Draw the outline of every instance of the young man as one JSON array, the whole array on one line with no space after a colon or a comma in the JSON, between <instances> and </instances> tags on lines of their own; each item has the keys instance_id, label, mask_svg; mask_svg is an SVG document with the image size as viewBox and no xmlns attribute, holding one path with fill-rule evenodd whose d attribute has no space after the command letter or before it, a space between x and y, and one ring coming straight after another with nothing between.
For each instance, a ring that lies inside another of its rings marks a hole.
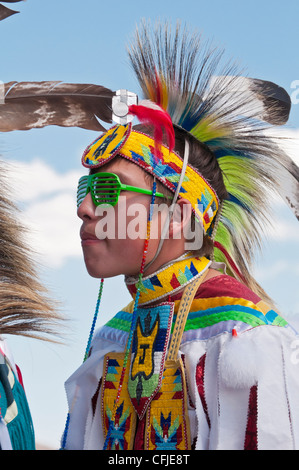
<instances>
[{"instance_id":1,"label":"young man","mask_svg":"<svg viewBox=\"0 0 299 470\"><path fill-rule=\"evenodd\" d=\"M82 221L82 247L87 270L91 276L102 278L123 274L133 300L95 334L87 359L66 383L69 411L62 447L66 449L184 450L189 449L294 449L299 447L299 425L298 402L299 369L296 359L296 334L284 319L273 310L271 301L250 275L249 264L268 210L268 190L274 188L281 172L282 153L273 140L263 134L257 121L267 114L267 122L284 121L285 101L275 94L276 85L252 81L249 98L244 86L239 94L240 77L220 76L211 88L206 87L218 64L216 57L208 53L197 76L197 41L180 38L178 29L173 38L167 29L163 42L161 29L156 34L158 47L151 45L146 27L132 48L130 56L147 101L128 106L122 118L135 115L143 122L150 122L154 127L135 126L126 122L111 128L86 149L82 161L91 173L80 179L78 190L78 215ZM268 97L273 92L266 114L257 103L261 96ZM139 237L132 236L136 231L134 207L141 212Z\"/></svg>"}]
</instances>

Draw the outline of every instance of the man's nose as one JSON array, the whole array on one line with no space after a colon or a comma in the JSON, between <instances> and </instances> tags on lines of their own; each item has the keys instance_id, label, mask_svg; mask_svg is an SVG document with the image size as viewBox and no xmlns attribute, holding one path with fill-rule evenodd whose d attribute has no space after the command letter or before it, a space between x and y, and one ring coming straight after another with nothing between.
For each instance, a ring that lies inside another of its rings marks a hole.
<instances>
[{"instance_id":1,"label":"man's nose","mask_svg":"<svg viewBox=\"0 0 299 470\"><path fill-rule=\"evenodd\" d=\"M96 208L91 196L91 195L90 191L85 197L80 205L77 210L77 214L78 216L81 220L92 219L96 216L95 215Z\"/></svg>"}]
</instances>

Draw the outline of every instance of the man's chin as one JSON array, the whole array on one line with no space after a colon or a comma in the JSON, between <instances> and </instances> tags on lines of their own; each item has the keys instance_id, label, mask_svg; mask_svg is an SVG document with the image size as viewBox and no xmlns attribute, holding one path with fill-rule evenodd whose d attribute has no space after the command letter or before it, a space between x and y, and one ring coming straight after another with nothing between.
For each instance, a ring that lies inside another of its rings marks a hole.
<instances>
[{"instance_id":1,"label":"man's chin","mask_svg":"<svg viewBox=\"0 0 299 470\"><path fill-rule=\"evenodd\" d=\"M103 278L107 278L114 277L120 274L121 273L117 273L113 272L106 267L106 270L104 264L105 263L99 263L95 265L94 263L88 263L85 259L85 263L86 269L88 273L91 277L99 279Z\"/></svg>"}]
</instances>

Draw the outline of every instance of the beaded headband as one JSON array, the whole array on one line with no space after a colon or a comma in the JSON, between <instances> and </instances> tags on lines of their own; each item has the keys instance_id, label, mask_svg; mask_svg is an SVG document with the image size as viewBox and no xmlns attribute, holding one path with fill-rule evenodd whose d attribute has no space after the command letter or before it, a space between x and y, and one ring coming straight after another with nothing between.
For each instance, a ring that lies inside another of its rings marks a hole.
<instances>
[{"instance_id":1,"label":"beaded headband","mask_svg":"<svg viewBox=\"0 0 299 470\"><path fill-rule=\"evenodd\" d=\"M125 158L141 167L141 168L157 178L165 187L175 193L180 177L181 172L183 165L183 161L181 157L173 151L169 152L168 148L162 145L158 154L155 150L155 140L143 133L133 130L131 123L125 126L121 125L114 126L107 131L90 144L85 151L82 158L82 165L88 168L97 168L107 163L117 156ZM190 202L196 219L202 224L205 234L210 228L219 207L219 202L216 193L202 175L190 165L188 165L185 174L180 190L179 197L184 198Z\"/></svg>"}]
</instances>

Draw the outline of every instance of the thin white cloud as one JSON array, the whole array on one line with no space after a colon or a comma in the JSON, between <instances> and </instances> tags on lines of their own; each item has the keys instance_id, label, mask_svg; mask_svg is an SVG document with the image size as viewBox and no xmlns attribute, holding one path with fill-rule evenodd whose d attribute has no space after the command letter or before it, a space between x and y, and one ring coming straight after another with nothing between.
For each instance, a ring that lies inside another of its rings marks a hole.
<instances>
[{"instance_id":1,"label":"thin white cloud","mask_svg":"<svg viewBox=\"0 0 299 470\"><path fill-rule=\"evenodd\" d=\"M55 268L62 266L67 259L81 256L81 249L79 235L80 222L76 214L76 190L78 179L82 175L82 171L70 170L62 175L45 163L39 160L34 160L28 163L15 161L10 164L13 172L15 196L22 208L21 217L24 224L28 229L28 244L33 248L42 264Z\"/></svg>"},{"instance_id":2,"label":"thin white cloud","mask_svg":"<svg viewBox=\"0 0 299 470\"><path fill-rule=\"evenodd\" d=\"M16 175L18 179L18 184L15 188L16 192L16 196L20 201L25 202L32 201L40 197L63 192L61 191L68 192L75 194L78 180L83 173L75 170L70 170L69 172L62 174L57 173L54 169L44 162L38 159L35 159L30 162L13 161L9 164L13 171L14 179Z\"/></svg>"},{"instance_id":3,"label":"thin white cloud","mask_svg":"<svg viewBox=\"0 0 299 470\"><path fill-rule=\"evenodd\" d=\"M282 259L278 259L272 264L270 269L268 265L264 266L265 267L261 266L256 267L255 272L255 277L261 282L267 280L267 281L275 279L283 274L288 273L292 270L291 263L290 263L286 260Z\"/></svg>"},{"instance_id":4,"label":"thin white cloud","mask_svg":"<svg viewBox=\"0 0 299 470\"><path fill-rule=\"evenodd\" d=\"M282 148L286 151L296 164L299 167L299 129L277 128L273 128L273 130L268 132L274 136L278 136L282 137L280 144Z\"/></svg>"},{"instance_id":5,"label":"thin white cloud","mask_svg":"<svg viewBox=\"0 0 299 470\"><path fill-rule=\"evenodd\" d=\"M80 225L79 220L76 215L76 201L72 196L64 192L41 202L33 202L23 212L23 216L30 231L29 240L30 245L40 254L41 262L53 267L59 267L69 258L81 256L81 249L79 237L79 229Z\"/></svg>"},{"instance_id":6,"label":"thin white cloud","mask_svg":"<svg viewBox=\"0 0 299 470\"><path fill-rule=\"evenodd\" d=\"M299 224L296 218L285 218L287 217L282 218L277 215L276 219L273 221L272 226L268 226L265 233L268 240L280 242L299 242Z\"/></svg>"}]
</instances>

